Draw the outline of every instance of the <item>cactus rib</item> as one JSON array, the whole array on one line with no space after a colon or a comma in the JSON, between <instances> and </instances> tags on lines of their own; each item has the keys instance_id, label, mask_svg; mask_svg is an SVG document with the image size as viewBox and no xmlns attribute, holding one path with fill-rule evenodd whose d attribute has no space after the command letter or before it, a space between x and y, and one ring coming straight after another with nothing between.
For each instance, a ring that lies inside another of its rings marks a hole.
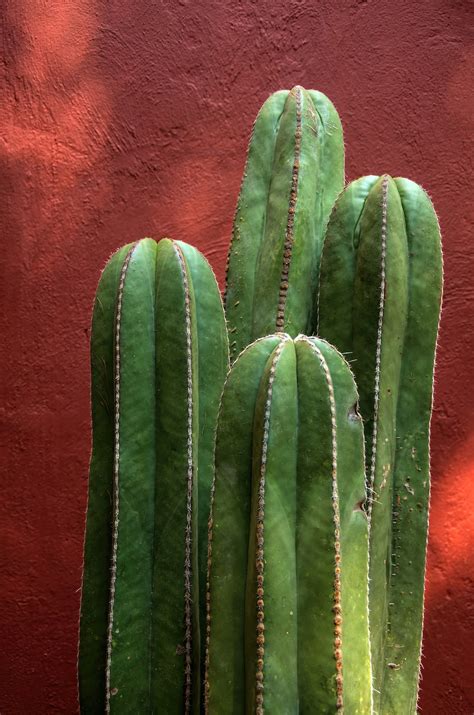
<instances>
[{"instance_id":1,"label":"cactus rib","mask_svg":"<svg viewBox=\"0 0 474 715\"><path fill-rule=\"evenodd\" d=\"M130 249L123 264L120 276L117 298L117 310L115 324L115 362L114 366L115 380L114 403L114 457L113 480L113 523L109 607L109 616L107 630L106 691L106 713L110 712L110 676L112 657L112 643L117 562L117 553L119 518L120 512L119 481L120 449L120 366L121 344L120 340L121 330L121 321L124 285L126 274L136 243Z\"/></svg>"},{"instance_id":2,"label":"cactus rib","mask_svg":"<svg viewBox=\"0 0 474 715\"><path fill-rule=\"evenodd\" d=\"M206 594L205 598L206 606L206 625L204 683L204 706L206 715L209 711L209 691L210 649L212 602L211 596L210 577L212 567L213 547L215 501L216 479L215 464L214 468L210 498L210 509L208 522L207 539L207 563L206 586ZM263 338L257 339L253 344L248 346L241 351L239 358L245 355L253 345L265 344L273 338L278 344L278 336L274 335ZM229 372L224 383L223 391L221 397L217 419L218 425L222 420L223 404L223 400L229 378L231 377L231 373ZM215 453L217 445L217 430L215 436Z\"/></svg>"},{"instance_id":3,"label":"cactus rib","mask_svg":"<svg viewBox=\"0 0 474 715\"><path fill-rule=\"evenodd\" d=\"M343 710L343 693L342 628L341 585L341 570L343 565L341 561L340 526L340 516L338 486L337 482L338 472L337 432L336 409L333 384L328 366L320 350L314 342L307 340L311 348L317 355L325 376L329 395L331 418L332 458L332 497L334 528L334 549L335 553L334 560L334 604L333 608L334 616L334 655L336 671L336 710Z\"/></svg>"},{"instance_id":4,"label":"cactus rib","mask_svg":"<svg viewBox=\"0 0 474 715\"><path fill-rule=\"evenodd\" d=\"M279 295L279 301L277 309L276 322L276 330L281 332L284 328L285 320L285 309L288 290L290 268L294 238L294 222L298 190L298 185L300 165L302 126L301 107L302 101L301 88L297 87L295 91L295 103L296 123L294 141L294 160L291 181L291 185L285 239L283 247L283 265L281 273Z\"/></svg>"},{"instance_id":5,"label":"cactus rib","mask_svg":"<svg viewBox=\"0 0 474 715\"><path fill-rule=\"evenodd\" d=\"M373 415L372 444L370 468L367 490L368 494L367 505L367 511L370 518L372 510L376 465L377 452L376 447L377 443L378 423L379 406L380 398L380 380L381 358L384 317L386 282L387 218L388 177L384 176L382 182L382 202L380 268L380 291L376 346L375 368L374 375L374 400Z\"/></svg>"}]
</instances>

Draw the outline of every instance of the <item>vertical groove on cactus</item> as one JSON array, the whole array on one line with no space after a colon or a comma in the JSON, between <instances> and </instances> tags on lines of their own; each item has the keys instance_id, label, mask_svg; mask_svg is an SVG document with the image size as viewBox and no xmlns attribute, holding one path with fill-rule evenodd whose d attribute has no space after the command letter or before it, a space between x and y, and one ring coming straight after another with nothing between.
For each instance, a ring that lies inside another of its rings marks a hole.
<instances>
[{"instance_id":1,"label":"vertical groove on cactus","mask_svg":"<svg viewBox=\"0 0 474 715\"><path fill-rule=\"evenodd\" d=\"M370 471L367 489L367 512L370 520L374 495L374 485L376 468L377 446L378 416L380 397L380 374L383 330L385 302L386 280L386 264L387 222L387 212L388 190L389 176L384 176L382 183L382 208L381 231L381 245L380 266L381 270L380 279L380 292L376 347L374 397L372 443L372 449Z\"/></svg>"},{"instance_id":2,"label":"vertical groove on cactus","mask_svg":"<svg viewBox=\"0 0 474 715\"><path fill-rule=\"evenodd\" d=\"M110 713L110 680L112 656L112 643L117 565L117 554L120 504L119 489L120 441L120 369L121 349L120 338L123 295L126 275L136 244L133 244L128 253L123 264L121 272L117 297L117 308L115 322L115 332L114 375L115 382L114 389L114 457L113 480L113 517L112 548L110 578L109 610L107 632L106 671L106 701L105 706L106 712Z\"/></svg>"},{"instance_id":3,"label":"vertical groove on cactus","mask_svg":"<svg viewBox=\"0 0 474 715\"><path fill-rule=\"evenodd\" d=\"M258 493L258 501L256 521L256 593L257 597L256 608L257 612L256 635L257 654L256 663L257 667L255 693L256 691L256 715L264 715L264 669L265 647L265 613L264 609L265 587L264 583L265 579L264 567L265 563L264 547L265 513L265 482L270 420L273 386L276 369L285 341L282 341L274 353L269 377L264 419L264 424Z\"/></svg>"},{"instance_id":4,"label":"vertical groove on cactus","mask_svg":"<svg viewBox=\"0 0 474 715\"><path fill-rule=\"evenodd\" d=\"M185 712L187 715L190 711L192 699L192 634L193 626L192 603L192 543L193 539L192 531L194 466L193 423L193 385L190 295L187 271L183 255L179 247L175 242L174 247L182 272L185 302L185 321L187 360L187 455L188 458L187 473L185 545L184 582L185 592L184 596L185 614Z\"/></svg>"},{"instance_id":5,"label":"vertical groove on cactus","mask_svg":"<svg viewBox=\"0 0 474 715\"><path fill-rule=\"evenodd\" d=\"M302 129L302 117L301 113L302 93L301 87L297 86L294 90L296 103L296 123L294 145L294 158L291 183L287 222L285 237L283 257L283 264L280 281L279 298L276 320L276 330L281 331L284 329L286 300L288 291L290 266L294 239L294 221L298 190Z\"/></svg>"},{"instance_id":6,"label":"vertical groove on cactus","mask_svg":"<svg viewBox=\"0 0 474 715\"><path fill-rule=\"evenodd\" d=\"M211 630L211 607L210 584L210 575L212 563L212 546L213 524L213 513L215 493L215 468L214 471L210 496L210 509L208 523L207 546L207 562L206 585L206 629L205 648L204 671L204 709L205 715L207 715L209 710L209 649ZM219 409L217 421L219 419L220 408Z\"/></svg>"},{"instance_id":7,"label":"vertical groove on cactus","mask_svg":"<svg viewBox=\"0 0 474 715\"><path fill-rule=\"evenodd\" d=\"M309 345L318 358L326 379L329 396L331 419L332 456L332 495L334 530L334 549L335 553L334 560L334 592L333 601L334 623L334 655L336 666L336 709L342 714L344 706L343 697L343 660L342 631L343 627L342 618L341 593L341 570L340 513L338 483L337 427L336 414L336 408L333 383L328 365L321 351L314 342L302 337Z\"/></svg>"},{"instance_id":8,"label":"vertical groove on cactus","mask_svg":"<svg viewBox=\"0 0 474 715\"><path fill-rule=\"evenodd\" d=\"M210 512L208 524L207 564L206 589L206 629L205 648L204 671L204 709L205 715L207 715L209 710L209 681L208 677L209 671L209 648L211 628L210 577L209 578L212 561L212 516L214 499L215 485L215 479L213 479L211 490L210 508Z\"/></svg>"}]
</instances>

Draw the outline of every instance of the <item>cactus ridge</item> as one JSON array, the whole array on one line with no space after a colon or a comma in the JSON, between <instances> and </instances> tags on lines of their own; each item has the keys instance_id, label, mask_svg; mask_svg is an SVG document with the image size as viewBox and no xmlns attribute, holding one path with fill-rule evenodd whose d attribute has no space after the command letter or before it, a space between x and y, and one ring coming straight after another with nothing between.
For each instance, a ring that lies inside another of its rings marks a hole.
<instances>
[{"instance_id":1,"label":"cactus ridge","mask_svg":"<svg viewBox=\"0 0 474 715\"><path fill-rule=\"evenodd\" d=\"M256 656L256 665L257 663L255 688L256 698L256 715L263 715L264 701L264 669L265 647L264 635L265 625L264 601L265 595L264 585L265 579L265 559L264 548L265 526L265 486L266 466L269 436L269 425L270 421L273 387L276 369L285 341L283 339L274 352L269 376L265 410L258 494L258 505L256 519L256 594L257 598L256 605Z\"/></svg>"},{"instance_id":2,"label":"cactus ridge","mask_svg":"<svg viewBox=\"0 0 474 715\"><path fill-rule=\"evenodd\" d=\"M298 194L298 186L300 163L302 128L301 106L302 100L302 91L300 87L296 87L294 91L296 105L295 109L296 115L296 122L294 144L294 159L292 175L285 240L283 248L283 265L281 274L279 294L279 301L277 309L276 322L276 331L282 331L285 323L285 309L289 283L288 284L294 237L294 222L297 198Z\"/></svg>"},{"instance_id":3,"label":"cactus ridge","mask_svg":"<svg viewBox=\"0 0 474 715\"><path fill-rule=\"evenodd\" d=\"M327 384L330 403L331 419L332 454L332 497L334 528L334 592L333 601L334 623L334 655L336 671L336 709L342 712L344 707L343 692L343 665L342 630L341 579L341 570L342 566L341 557L339 493L338 486L337 424L336 415L336 407L332 380L328 365L321 351L315 343L304 336L298 336L297 340L304 340L317 356L323 370Z\"/></svg>"},{"instance_id":4,"label":"cactus ridge","mask_svg":"<svg viewBox=\"0 0 474 715\"><path fill-rule=\"evenodd\" d=\"M205 651L204 682L204 707L206 715L209 711L209 678L210 656L211 618L211 606L212 602L211 598L210 577L212 565L213 523L216 482L216 472L214 463L213 476L210 497L210 507L208 523L207 540L207 562L206 585L206 628ZM264 343L270 339L280 340L281 335L273 335L262 337L258 339L251 344L242 349L237 359L239 359L247 353L256 344ZM217 419L217 423L219 423L222 407L223 396L231 373L227 373L220 401ZM214 444L216 443L217 437L217 429L214 436Z\"/></svg>"},{"instance_id":5,"label":"cactus ridge","mask_svg":"<svg viewBox=\"0 0 474 715\"><path fill-rule=\"evenodd\" d=\"M119 483L120 461L120 388L121 324L123 296L126 274L134 251L137 244L135 243L128 251L121 270L117 298L117 306L115 322L114 382L114 443L113 488L112 500L113 504L113 516L112 549L110 575L109 610L107 631L106 664L106 698L105 709L108 714L110 710L111 687L110 682L112 658L112 645L115 595L117 571L117 554L120 511Z\"/></svg>"},{"instance_id":6,"label":"cactus ridge","mask_svg":"<svg viewBox=\"0 0 474 715\"><path fill-rule=\"evenodd\" d=\"M192 663L193 599L193 581L192 558L193 536L192 530L194 470L195 461L194 452L193 425L194 421L193 398L193 376L190 295L187 271L183 254L176 242L173 246L177 256L182 273L185 301L186 358L187 362L187 460L186 524L185 529L184 592L185 616L185 701L184 706L186 715L190 712L191 704L193 663Z\"/></svg>"},{"instance_id":7,"label":"cactus ridge","mask_svg":"<svg viewBox=\"0 0 474 715\"><path fill-rule=\"evenodd\" d=\"M287 92L281 90L276 92L264 103L256 117L253 124L247 151L247 156L239 190L239 195L234 214L232 234L227 253L225 271L225 283L223 296L224 308L227 309L229 298L231 260L235 247L235 243L240 240L240 214L242 210L243 194L249 171L252 172L251 150L254 140L258 140L258 136L260 124L265 121L267 112L269 108L276 109L277 116L273 119L270 134L276 133ZM265 169L265 164L270 165L273 163L273 146L272 153L268 153L266 157L267 162L263 163L263 169ZM239 353L249 344L244 342L240 348ZM268 203L268 191L265 198L265 203Z\"/></svg>"}]
</instances>

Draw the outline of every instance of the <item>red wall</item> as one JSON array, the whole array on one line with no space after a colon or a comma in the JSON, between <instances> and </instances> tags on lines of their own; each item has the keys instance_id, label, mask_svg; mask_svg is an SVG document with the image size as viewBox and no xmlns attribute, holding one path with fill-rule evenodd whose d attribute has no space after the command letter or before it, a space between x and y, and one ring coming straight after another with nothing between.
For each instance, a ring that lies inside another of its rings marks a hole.
<instances>
[{"instance_id":1,"label":"red wall","mask_svg":"<svg viewBox=\"0 0 474 715\"><path fill-rule=\"evenodd\" d=\"M196 244L211 260L221 278L248 137L255 114L270 92L299 83L323 91L333 99L343 119L347 149L347 178L382 172L407 176L425 185L437 207L444 237L446 288L437 368L436 403L432 432L433 476L422 709L428 715L460 715L474 712L474 586L473 579L474 389L469 357L473 352L472 132L473 128L472 78L474 55L468 32L472 17L469 0L335 0L305 1L132 0L13 0L3 4L5 39L2 82L0 198L3 248L0 264L2 387L0 412L3 438L1 515L2 533L0 711L5 714L76 712L75 666L81 559L90 439L88 341L90 310L100 271L110 253L122 243L144 236L170 235Z\"/></svg>"}]
</instances>

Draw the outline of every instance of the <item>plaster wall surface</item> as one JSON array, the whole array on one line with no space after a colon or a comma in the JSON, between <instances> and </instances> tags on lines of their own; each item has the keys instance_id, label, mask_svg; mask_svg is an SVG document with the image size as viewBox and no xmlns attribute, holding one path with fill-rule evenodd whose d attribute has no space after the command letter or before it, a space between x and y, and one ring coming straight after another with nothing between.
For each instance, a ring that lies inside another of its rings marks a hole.
<instances>
[{"instance_id":1,"label":"plaster wall surface","mask_svg":"<svg viewBox=\"0 0 474 715\"><path fill-rule=\"evenodd\" d=\"M472 155L474 50L472 5L466 0L320 0L316 2L183 0L154 2L147 0L11 0L2 4L3 40L1 87L0 188L2 250L0 264L0 322L2 470L1 524L0 709L2 715L76 713L76 649L82 550L90 439L88 344L91 306L100 271L109 255L122 243L145 236L170 236L196 244L209 257L222 281L234 209L252 123L261 104L272 91L297 84L322 90L333 99L345 127L348 181L368 172L407 176L425 185L438 210L444 241L446 288L436 376L436 398L432 432L432 499L421 711L430 715L460 715L474 713L474 519L474 384L470 364L474 348Z\"/></svg>"}]
</instances>

